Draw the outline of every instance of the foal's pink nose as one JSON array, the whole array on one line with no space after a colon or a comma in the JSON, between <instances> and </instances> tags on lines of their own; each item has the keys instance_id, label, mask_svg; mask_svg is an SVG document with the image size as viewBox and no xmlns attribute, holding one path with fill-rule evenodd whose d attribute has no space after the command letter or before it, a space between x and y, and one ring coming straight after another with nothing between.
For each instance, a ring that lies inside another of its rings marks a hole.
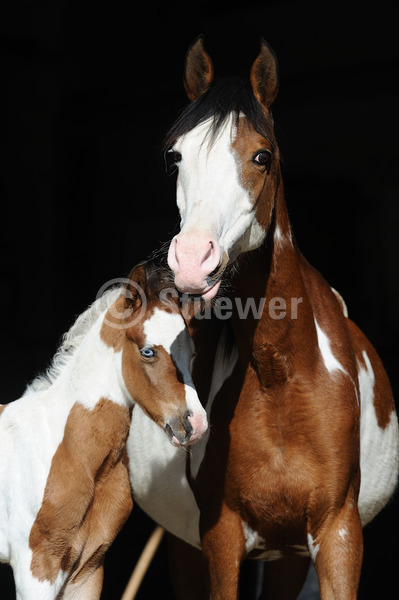
<instances>
[{"instance_id":1,"label":"foal's pink nose","mask_svg":"<svg viewBox=\"0 0 399 600\"><path fill-rule=\"evenodd\" d=\"M172 241L169 248L168 259L169 266L175 274L175 282L176 286L181 292L194 294L203 292L210 288L207 278L218 266L220 262L220 248L218 243L211 235L192 235L179 233Z\"/></svg>"}]
</instances>

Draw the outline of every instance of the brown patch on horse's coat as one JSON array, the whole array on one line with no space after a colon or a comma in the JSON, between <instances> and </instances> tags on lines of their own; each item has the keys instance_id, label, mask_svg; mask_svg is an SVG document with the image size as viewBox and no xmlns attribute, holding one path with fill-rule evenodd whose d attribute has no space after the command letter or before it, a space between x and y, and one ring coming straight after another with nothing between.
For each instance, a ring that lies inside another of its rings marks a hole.
<instances>
[{"instance_id":1,"label":"brown patch on horse's coat","mask_svg":"<svg viewBox=\"0 0 399 600\"><path fill-rule=\"evenodd\" d=\"M7 407L7 405L0 405L0 416Z\"/></svg>"},{"instance_id":2,"label":"brown patch on horse's coat","mask_svg":"<svg viewBox=\"0 0 399 600\"><path fill-rule=\"evenodd\" d=\"M237 167L241 184L248 192L249 197L256 208L256 219L260 226L266 231L271 223L272 213L279 181L278 173L279 155L278 151L275 147L274 140L269 140L254 131L253 127L245 116L241 116L238 121L236 136L232 143L232 147L235 154ZM253 163L253 157L259 150L268 150L271 154L271 162L270 169L264 168Z\"/></svg>"},{"instance_id":3,"label":"brown patch on horse's coat","mask_svg":"<svg viewBox=\"0 0 399 600\"><path fill-rule=\"evenodd\" d=\"M129 478L124 459L126 441L130 425L129 409L102 398L91 411L77 402L70 412L66 423L63 439L53 457L40 509L30 532L29 545L32 551L31 572L40 581L48 580L53 584L60 571L73 570L72 581L77 581L101 564L106 551L113 541L131 512L132 506Z\"/></svg>"}]
</instances>

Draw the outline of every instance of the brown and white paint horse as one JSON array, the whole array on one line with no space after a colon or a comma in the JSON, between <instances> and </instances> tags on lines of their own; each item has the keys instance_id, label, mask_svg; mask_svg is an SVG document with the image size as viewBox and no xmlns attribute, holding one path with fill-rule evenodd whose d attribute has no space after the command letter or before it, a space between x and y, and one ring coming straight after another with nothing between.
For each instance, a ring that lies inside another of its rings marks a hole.
<instances>
[{"instance_id":1,"label":"brown and white paint horse","mask_svg":"<svg viewBox=\"0 0 399 600\"><path fill-rule=\"evenodd\" d=\"M0 559L10 563L13 569L18 600L35 600L72 599L97 600L101 595L104 555L133 508L125 451L132 410L137 403L159 427L159 431L176 446L185 447L199 439L207 428L206 414L200 403L189 373L193 344L177 306L161 298L157 290L159 274L154 279L144 266L138 266L126 290L119 287L100 298L80 316L66 336L49 372L32 383L21 399L0 408Z\"/></svg>"},{"instance_id":2,"label":"brown and white paint horse","mask_svg":"<svg viewBox=\"0 0 399 600\"><path fill-rule=\"evenodd\" d=\"M200 38L188 52L185 71L185 90L192 101L169 132L168 141L170 161L178 167L177 201L181 217L181 229L170 245L168 259L178 290L210 301L227 289L208 318L193 318L190 327L196 345L193 378L208 413L211 433L194 447L184 462L178 449L159 450L165 444L159 433L145 461L140 455L140 431L155 429L138 410L134 414L129 445L130 460L141 466L130 473L134 495L141 507L176 537L172 543L175 585L178 598L229 600L237 599L240 564L246 556L266 560L263 597L288 600L297 596L306 575L310 556L316 566L322 600L352 600L356 598L362 562L362 529L386 504L395 489L398 471L398 423L389 381L374 348L347 315L344 301L303 257L295 242L286 207L277 146L270 109L278 90L276 57L264 41L251 69L249 85L229 78L213 85L213 66Z\"/></svg>"}]
</instances>

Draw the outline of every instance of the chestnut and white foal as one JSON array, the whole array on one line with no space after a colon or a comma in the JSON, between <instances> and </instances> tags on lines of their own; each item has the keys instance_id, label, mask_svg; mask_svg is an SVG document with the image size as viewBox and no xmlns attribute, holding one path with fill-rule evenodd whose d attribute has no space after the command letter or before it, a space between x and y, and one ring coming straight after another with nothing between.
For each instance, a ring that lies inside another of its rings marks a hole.
<instances>
[{"instance_id":1,"label":"chestnut and white foal","mask_svg":"<svg viewBox=\"0 0 399 600\"><path fill-rule=\"evenodd\" d=\"M273 53L264 42L251 70L249 83L230 78L213 84L213 66L200 38L191 48L186 58L185 87L191 102L172 128L168 138L170 160L178 168L177 201L181 218L181 231L171 242L168 259L180 292L214 301L213 309L197 314L189 324L197 348L192 377L208 413L211 434L193 448L184 465L176 449L161 450L165 440L154 432L154 446L140 461L141 435L147 436L154 427L139 410L133 415L131 435L128 442L130 460L140 465L130 473L133 491L139 505L174 535L175 559L171 561L178 599L236 600L240 565L246 556L266 561L262 598L292 600L299 592L312 558L318 575L322 600L356 600L362 561L362 526L376 515L393 495L398 475L398 422L388 378L371 343L348 317L344 301L302 255L295 242L285 203L278 150L270 107L278 92L277 67Z\"/></svg>"},{"instance_id":2,"label":"chestnut and white foal","mask_svg":"<svg viewBox=\"0 0 399 600\"><path fill-rule=\"evenodd\" d=\"M127 288L114 289L99 299L80 316L67 334L48 374L35 380L19 400L0 407L0 560L10 563L13 569L18 600L39 600L68 599L97 600L101 595L104 555L133 508L125 452L132 411L137 404L167 435L175 446L184 447L199 440L207 428L207 419L192 382L190 368L193 346L183 319L175 305L161 301L158 291L159 276L153 277L143 265L134 270Z\"/></svg>"}]
</instances>

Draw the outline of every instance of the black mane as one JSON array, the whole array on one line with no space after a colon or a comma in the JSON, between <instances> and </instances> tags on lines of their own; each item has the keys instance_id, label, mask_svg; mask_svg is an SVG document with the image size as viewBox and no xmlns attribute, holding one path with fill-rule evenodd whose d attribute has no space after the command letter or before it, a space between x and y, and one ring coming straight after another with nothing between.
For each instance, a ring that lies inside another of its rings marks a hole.
<instances>
[{"instance_id":1,"label":"black mane","mask_svg":"<svg viewBox=\"0 0 399 600\"><path fill-rule=\"evenodd\" d=\"M213 118L212 126L210 130L211 142L216 138L218 132L229 115L233 113L237 123L240 113L244 113L254 129L274 146L276 145L273 129L273 121L269 113L264 110L253 94L250 84L239 78L232 78L222 79L211 87L209 91L188 105L182 112L166 136L164 143L164 150L172 148L178 138L208 119Z\"/></svg>"}]
</instances>

